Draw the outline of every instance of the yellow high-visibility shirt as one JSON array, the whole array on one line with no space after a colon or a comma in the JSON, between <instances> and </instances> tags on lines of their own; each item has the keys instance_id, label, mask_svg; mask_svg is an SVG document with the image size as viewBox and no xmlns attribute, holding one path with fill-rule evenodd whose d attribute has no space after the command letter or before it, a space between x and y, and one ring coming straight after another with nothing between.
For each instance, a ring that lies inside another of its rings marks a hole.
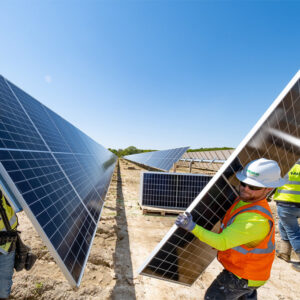
<instances>
[{"instance_id":1,"label":"yellow high-visibility shirt","mask_svg":"<svg viewBox=\"0 0 300 300\"><path fill-rule=\"evenodd\" d=\"M300 204L300 164L298 161L292 168L288 173L288 180L285 185L282 186L277 188L275 194L274 192L273 199L276 201L294 203Z\"/></svg>"}]
</instances>

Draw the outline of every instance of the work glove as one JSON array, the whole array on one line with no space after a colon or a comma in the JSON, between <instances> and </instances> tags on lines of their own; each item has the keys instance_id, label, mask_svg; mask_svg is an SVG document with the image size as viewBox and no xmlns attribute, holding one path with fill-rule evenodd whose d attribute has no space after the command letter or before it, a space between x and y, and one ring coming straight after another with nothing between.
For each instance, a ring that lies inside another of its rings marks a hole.
<instances>
[{"instance_id":1,"label":"work glove","mask_svg":"<svg viewBox=\"0 0 300 300\"><path fill-rule=\"evenodd\" d=\"M196 225L195 221L194 223L193 220L192 215L188 212L183 213L185 214L180 214L177 218L175 222L175 223L177 226L182 228L188 231L192 231Z\"/></svg>"}]
</instances>

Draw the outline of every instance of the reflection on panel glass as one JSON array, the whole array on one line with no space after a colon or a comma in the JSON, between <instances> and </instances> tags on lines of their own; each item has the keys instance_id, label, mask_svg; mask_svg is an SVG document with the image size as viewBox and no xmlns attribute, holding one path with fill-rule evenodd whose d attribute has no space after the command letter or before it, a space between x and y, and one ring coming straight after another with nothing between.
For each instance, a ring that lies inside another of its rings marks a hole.
<instances>
[{"instance_id":1,"label":"reflection on panel glass","mask_svg":"<svg viewBox=\"0 0 300 300\"><path fill-rule=\"evenodd\" d=\"M0 159L1 181L17 200L33 223L67 278L73 286L79 285L82 277L105 198L116 162L117 157L62 118L4 78L0 75Z\"/></svg>"},{"instance_id":2,"label":"reflection on panel glass","mask_svg":"<svg viewBox=\"0 0 300 300\"><path fill-rule=\"evenodd\" d=\"M141 183L142 187L140 204L143 206L148 206L160 208L178 209L182 210L186 209L200 192L206 185L213 176L198 174L165 173L157 172L144 172L141 176Z\"/></svg>"},{"instance_id":3,"label":"reflection on panel glass","mask_svg":"<svg viewBox=\"0 0 300 300\"><path fill-rule=\"evenodd\" d=\"M166 150L148 152L124 156L124 159L143 165L153 168L165 171L169 171L172 167L182 156L189 148L190 147L183 147L181 148L177 148Z\"/></svg>"},{"instance_id":4,"label":"reflection on panel glass","mask_svg":"<svg viewBox=\"0 0 300 300\"><path fill-rule=\"evenodd\" d=\"M187 209L192 215L196 223L210 230L215 228L233 202L236 197L235 187L238 184L234 174L252 160L263 157L277 161L284 176L300 157L300 91L300 70L255 126L193 202ZM174 225L145 263L140 269L141 274L188 285L192 284L212 261L215 256L215 252L201 242L190 233Z\"/></svg>"}]
</instances>

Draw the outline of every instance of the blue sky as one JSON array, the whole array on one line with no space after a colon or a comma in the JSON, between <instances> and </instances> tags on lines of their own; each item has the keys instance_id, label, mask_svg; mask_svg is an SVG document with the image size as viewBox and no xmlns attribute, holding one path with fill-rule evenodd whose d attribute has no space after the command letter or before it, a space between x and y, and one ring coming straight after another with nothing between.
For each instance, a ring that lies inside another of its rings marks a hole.
<instances>
[{"instance_id":1,"label":"blue sky","mask_svg":"<svg viewBox=\"0 0 300 300\"><path fill-rule=\"evenodd\" d=\"M299 69L300 55L299 17L300 1L112 1L63 1L18 1L0 1L0 73L34 97L72 123L105 147L124 148L131 145L145 149L165 149L184 146L195 148L231 146L236 147Z\"/></svg>"}]
</instances>

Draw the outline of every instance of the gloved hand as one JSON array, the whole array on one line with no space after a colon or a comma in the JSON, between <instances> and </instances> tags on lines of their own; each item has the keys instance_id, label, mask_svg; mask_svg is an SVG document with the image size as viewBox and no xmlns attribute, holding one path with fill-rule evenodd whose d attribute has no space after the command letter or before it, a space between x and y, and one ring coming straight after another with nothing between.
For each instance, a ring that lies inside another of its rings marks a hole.
<instances>
[{"instance_id":1,"label":"gloved hand","mask_svg":"<svg viewBox=\"0 0 300 300\"><path fill-rule=\"evenodd\" d=\"M177 218L175 222L175 223L177 226L182 228L188 231L192 231L196 225L195 221L194 223L193 220L192 216L189 212L185 212L185 214L180 214Z\"/></svg>"}]
</instances>

